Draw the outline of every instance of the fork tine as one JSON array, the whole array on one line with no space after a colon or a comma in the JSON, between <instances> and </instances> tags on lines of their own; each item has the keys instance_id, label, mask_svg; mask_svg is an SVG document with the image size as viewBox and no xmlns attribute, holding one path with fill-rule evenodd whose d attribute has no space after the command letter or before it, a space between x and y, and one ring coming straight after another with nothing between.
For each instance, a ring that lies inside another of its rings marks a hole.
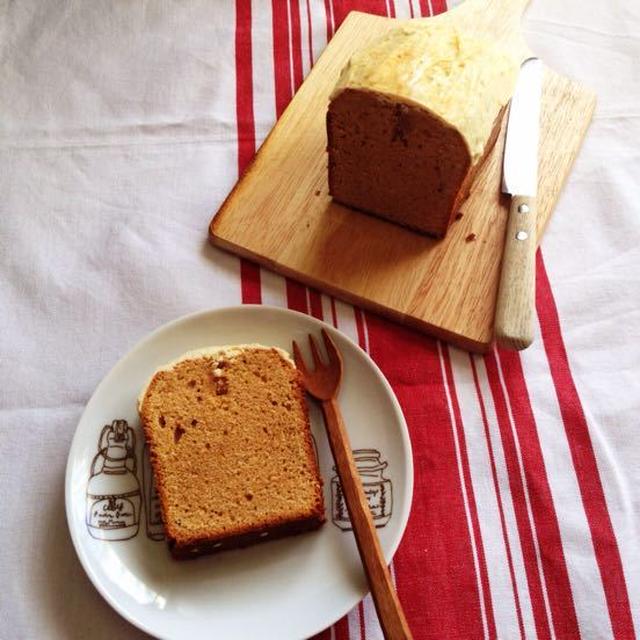
<instances>
[{"instance_id":1,"label":"fork tine","mask_svg":"<svg viewBox=\"0 0 640 640\"><path fill-rule=\"evenodd\" d=\"M342 360L341 355L329 333L324 329L321 330L323 339L329 359L329 363L334 366L342 367Z\"/></svg>"},{"instance_id":2,"label":"fork tine","mask_svg":"<svg viewBox=\"0 0 640 640\"><path fill-rule=\"evenodd\" d=\"M299 347L296 341L293 341L293 345L294 359L296 366L305 378L308 374L304 361L304 360Z\"/></svg>"},{"instance_id":3,"label":"fork tine","mask_svg":"<svg viewBox=\"0 0 640 640\"><path fill-rule=\"evenodd\" d=\"M315 370L317 370L324 366L320 354L317 343L313 335L309 333L309 341L313 359L315 367Z\"/></svg>"}]
</instances>

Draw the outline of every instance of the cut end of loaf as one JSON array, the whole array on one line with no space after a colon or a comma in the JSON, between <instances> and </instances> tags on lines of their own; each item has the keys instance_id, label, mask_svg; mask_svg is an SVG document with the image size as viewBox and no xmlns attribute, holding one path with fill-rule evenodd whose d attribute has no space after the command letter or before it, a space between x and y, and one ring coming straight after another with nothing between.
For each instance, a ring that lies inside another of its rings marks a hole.
<instances>
[{"instance_id":1,"label":"cut end of loaf","mask_svg":"<svg viewBox=\"0 0 640 640\"><path fill-rule=\"evenodd\" d=\"M254 345L222 354L213 350L187 355L169 367L157 370L140 401L139 410L148 444L170 550L175 558L185 558L246 545L318 528L325 520L322 488L310 430L308 412L299 374L294 365L277 350Z\"/></svg>"},{"instance_id":2,"label":"cut end of loaf","mask_svg":"<svg viewBox=\"0 0 640 640\"><path fill-rule=\"evenodd\" d=\"M345 89L332 100L327 116L330 194L338 201L349 206L374 214L435 237L443 237L455 212L459 189L472 164L467 144L459 133L423 108L398 102L383 94L365 90Z\"/></svg>"},{"instance_id":3,"label":"cut end of loaf","mask_svg":"<svg viewBox=\"0 0 640 640\"><path fill-rule=\"evenodd\" d=\"M467 144L460 133L424 108L396 101L389 96L366 90L345 89L334 97L327 113L329 168L329 192L340 203L378 216L436 238L443 238L469 193L475 177L495 145L500 131L505 108L500 109L493 122L493 127L481 157L473 165Z\"/></svg>"}]
</instances>

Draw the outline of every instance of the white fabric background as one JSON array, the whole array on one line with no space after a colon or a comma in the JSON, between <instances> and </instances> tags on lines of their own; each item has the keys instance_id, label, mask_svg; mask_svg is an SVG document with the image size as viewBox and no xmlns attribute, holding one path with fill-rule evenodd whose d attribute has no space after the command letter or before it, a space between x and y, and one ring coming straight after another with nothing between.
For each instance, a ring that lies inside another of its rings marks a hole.
<instances>
[{"instance_id":1,"label":"white fabric background","mask_svg":"<svg viewBox=\"0 0 640 640\"><path fill-rule=\"evenodd\" d=\"M80 413L100 379L139 338L168 320L195 310L240 303L238 260L210 248L205 237L208 221L237 178L233 3L222 2L86 3L25 1L0 4L0 505L0 638L135 638L144 636L112 611L86 579L71 545L64 514L63 483L67 451ZM599 95L597 114L542 246L559 310L573 374L586 411L627 577L638 574L640 450L640 99L640 5L634 1L534 0L525 23L529 43L551 66L590 85ZM273 107L256 113L256 131L262 137L272 124ZM628 580L629 594L638 628L639 583Z\"/></svg>"}]
</instances>

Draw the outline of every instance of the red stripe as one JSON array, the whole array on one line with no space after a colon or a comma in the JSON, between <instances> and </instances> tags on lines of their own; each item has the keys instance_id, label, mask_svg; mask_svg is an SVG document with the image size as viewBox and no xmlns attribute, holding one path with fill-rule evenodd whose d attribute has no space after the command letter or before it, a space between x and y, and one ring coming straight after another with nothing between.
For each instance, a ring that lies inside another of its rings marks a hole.
<instances>
[{"instance_id":1,"label":"red stripe","mask_svg":"<svg viewBox=\"0 0 640 640\"><path fill-rule=\"evenodd\" d=\"M311 315L318 319L323 320L323 315L322 300L320 292L314 289L309 289L309 293L310 311Z\"/></svg>"},{"instance_id":2,"label":"red stripe","mask_svg":"<svg viewBox=\"0 0 640 640\"><path fill-rule=\"evenodd\" d=\"M333 8L334 24L337 30L350 11L355 10L377 15L384 16L388 16L387 8L387 4L385 0L333 0L332 4Z\"/></svg>"},{"instance_id":3,"label":"red stripe","mask_svg":"<svg viewBox=\"0 0 640 640\"><path fill-rule=\"evenodd\" d=\"M553 500L533 412L519 353L508 351L499 351L499 357L520 447L527 486L533 489L529 492L532 513L535 525L554 628L557 638L578 638L579 630L565 556L563 550L557 514Z\"/></svg>"},{"instance_id":4,"label":"red stripe","mask_svg":"<svg viewBox=\"0 0 640 640\"><path fill-rule=\"evenodd\" d=\"M347 616L345 616L339 620L335 623L333 627L336 640L349 640L349 631L348 620Z\"/></svg>"},{"instance_id":5,"label":"red stripe","mask_svg":"<svg viewBox=\"0 0 640 640\"><path fill-rule=\"evenodd\" d=\"M236 22L235 45L236 69L236 108L238 151L238 176L242 174L255 154L255 127L253 105L252 41L251 32L251 0L237 0L236 5ZM260 268L253 263L241 258L240 265L241 287L241 297L243 303L261 303Z\"/></svg>"},{"instance_id":6,"label":"red stripe","mask_svg":"<svg viewBox=\"0 0 640 640\"><path fill-rule=\"evenodd\" d=\"M367 314L370 353L391 383L403 409L408 425L413 446L415 491L411 513L404 537L394 561L397 587L415 638L440 640L444 638L480 638L484 636L479 594L470 536L458 471L458 465L441 367L436 344L433 340L410 330L390 323L374 315Z\"/></svg>"},{"instance_id":7,"label":"red stripe","mask_svg":"<svg viewBox=\"0 0 640 640\"><path fill-rule=\"evenodd\" d=\"M311 637L310 640L331 640L331 635L330 628L328 628L323 631Z\"/></svg>"},{"instance_id":8,"label":"red stripe","mask_svg":"<svg viewBox=\"0 0 640 640\"><path fill-rule=\"evenodd\" d=\"M458 439L463 475L471 519L482 586L487 624L490 638L496 638L497 636L486 561L480 528L476 502L471 477L461 412L455 388L455 384L448 349L443 346L442 351L445 368L446 380L451 400Z\"/></svg>"},{"instance_id":9,"label":"red stripe","mask_svg":"<svg viewBox=\"0 0 640 640\"><path fill-rule=\"evenodd\" d=\"M409 9L411 18L414 18L414 13L413 4L412 0L408 0Z\"/></svg>"},{"instance_id":10,"label":"red stripe","mask_svg":"<svg viewBox=\"0 0 640 640\"><path fill-rule=\"evenodd\" d=\"M304 313L308 313L307 296L306 289L304 286L297 282L287 279L286 282L286 288L287 304L288 308Z\"/></svg>"},{"instance_id":11,"label":"red stripe","mask_svg":"<svg viewBox=\"0 0 640 640\"><path fill-rule=\"evenodd\" d=\"M395 18L396 17L396 13L394 0L389 0L389 11L388 13L389 17Z\"/></svg>"},{"instance_id":12,"label":"red stripe","mask_svg":"<svg viewBox=\"0 0 640 640\"><path fill-rule=\"evenodd\" d=\"M241 288L242 304L262 304L261 291L261 285L260 270L259 266L245 259L241 259L240 266Z\"/></svg>"},{"instance_id":13,"label":"red stripe","mask_svg":"<svg viewBox=\"0 0 640 640\"><path fill-rule=\"evenodd\" d=\"M357 609L358 613L359 622L360 628L360 640L366 640L366 632L364 612L363 602L361 601L358 605Z\"/></svg>"},{"instance_id":14,"label":"red stripe","mask_svg":"<svg viewBox=\"0 0 640 640\"><path fill-rule=\"evenodd\" d=\"M615 639L635 638L629 598L617 542L606 502L588 426L579 396L572 375L563 338L557 309L541 253L538 250L536 267L537 287L536 302L543 341L575 470L599 568Z\"/></svg>"},{"instance_id":15,"label":"red stripe","mask_svg":"<svg viewBox=\"0 0 640 640\"><path fill-rule=\"evenodd\" d=\"M238 150L238 175L242 174L255 154L255 129L253 105L252 43L251 32L251 0L236 0L236 24L235 45L236 67L236 107Z\"/></svg>"},{"instance_id":16,"label":"red stripe","mask_svg":"<svg viewBox=\"0 0 640 640\"><path fill-rule=\"evenodd\" d=\"M348 0L331 0L332 15L333 19L334 32L339 28L342 22L350 10L354 9L353 3L349 2L347 5Z\"/></svg>"},{"instance_id":17,"label":"red stripe","mask_svg":"<svg viewBox=\"0 0 640 640\"><path fill-rule=\"evenodd\" d=\"M551 638L550 622L546 612L542 584L542 579L538 567L533 533L528 514L524 487L520 472L516 448L509 418L507 403L501 387L495 355L490 353L485 356L485 363L498 423L509 481L510 490L523 558L536 630L536 635L539 640L545 640Z\"/></svg>"},{"instance_id":18,"label":"red stripe","mask_svg":"<svg viewBox=\"0 0 640 640\"><path fill-rule=\"evenodd\" d=\"M293 68L294 90L297 91L303 80L302 53L301 33L300 10L298 0L289 0L289 9L291 21L291 41Z\"/></svg>"},{"instance_id":19,"label":"red stripe","mask_svg":"<svg viewBox=\"0 0 640 640\"><path fill-rule=\"evenodd\" d=\"M484 427L485 435L490 461L492 478L498 506L503 539L507 556L508 565L510 578L514 595L517 619L521 638L525 637L524 625L522 615L519 595L515 575L510 543L507 530L501 494L498 480L494 454L491 440L487 415L482 392L480 386L474 357L469 353L469 358L477 397Z\"/></svg>"},{"instance_id":20,"label":"red stripe","mask_svg":"<svg viewBox=\"0 0 640 640\"><path fill-rule=\"evenodd\" d=\"M279 119L292 97L291 57L289 43L289 30L288 3L277 0L272 0L272 23L275 84L276 115Z\"/></svg>"},{"instance_id":21,"label":"red stripe","mask_svg":"<svg viewBox=\"0 0 640 640\"><path fill-rule=\"evenodd\" d=\"M419 0L419 5L422 16L426 16L437 15L447 11L447 4L446 0L431 0L431 6L430 8L428 0Z\"/></svg>"}]
</instances>

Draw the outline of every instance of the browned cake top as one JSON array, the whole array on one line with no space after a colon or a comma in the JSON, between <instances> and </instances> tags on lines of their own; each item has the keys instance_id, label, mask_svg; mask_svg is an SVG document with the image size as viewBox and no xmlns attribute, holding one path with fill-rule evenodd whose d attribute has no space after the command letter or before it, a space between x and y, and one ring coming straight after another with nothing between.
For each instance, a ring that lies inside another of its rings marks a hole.
<instances>
[{"instance_id":1,"label":"browned cake top","mask_svg":"<svg viewBox=\"0 0 640 640\"><path fill-rule=\"evenodd\" d=\"M392 30L355 53L343 70L332 96L334 100L344 89L375 91L405 104L424 108L443 123L456 129L465 140L474 163L480 159L493 130L494 118L508 102L513 92L521 62L496 41L460 32L451 15L444 14L427 22L415 21Z\"/></svg>"},{"instance_id":2,"label":"browned cake top","mask_svg":"<svg viewBox=\"0 0 640 640\"><path fill-rule=\"evenodd\" d=\"M297 369L275 349L245 348L230 356L195 355L157 372L151 381L140 404L140 411L150 450L168 534L179 543L238 535L244 532L319 514L323 512L322 493L308 423L308 415Z\"/></svg>"}]
</instances>

